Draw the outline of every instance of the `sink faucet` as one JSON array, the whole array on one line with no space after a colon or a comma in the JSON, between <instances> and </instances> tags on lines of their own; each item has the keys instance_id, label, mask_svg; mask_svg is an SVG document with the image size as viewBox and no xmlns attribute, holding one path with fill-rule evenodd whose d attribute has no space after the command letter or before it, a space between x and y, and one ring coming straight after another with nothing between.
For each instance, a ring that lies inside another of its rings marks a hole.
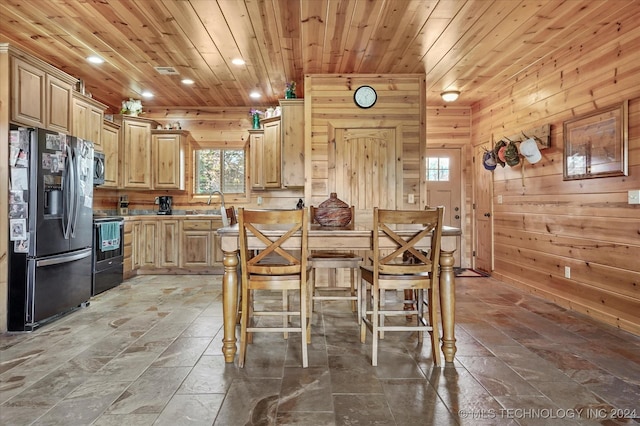
<instances>
[{"instance_id":1,"label":"sink faucet","mask_svg":"<svg viewBox=\"0 0 640 426\"><path fill-rule=\"evenodd\" d=\"M206 205L210 205L211 203L212 196L216 194L220 196L220 200L221 204L220 208L220 212L222 220L222 225L226 227L227 226L229 225L229 220L227 216L224 199L224 195L221 191L217 190L215 190L210 193L210 195Z\"/></svg>"}]
</instances>

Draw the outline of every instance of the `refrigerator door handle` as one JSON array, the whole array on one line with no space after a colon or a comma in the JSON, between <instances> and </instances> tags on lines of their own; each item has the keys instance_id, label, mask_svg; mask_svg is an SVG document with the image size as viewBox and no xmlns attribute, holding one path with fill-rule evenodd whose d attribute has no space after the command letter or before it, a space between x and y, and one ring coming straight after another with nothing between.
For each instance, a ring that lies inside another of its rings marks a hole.
<instances>
[{"instance_id":1,"label":"refrigerator door handle","mask_svg":"<svg viewBox=\"0 0 640 426\"><path fill-rule=\"evenodd\" d=\"M69 239L71 222L72 208L72 201L70 192L71 190L71 175L72 171L70 166L71 162L71 149L67 144L66 149L65 167L62 175L63 193L63 210L62 221L63 235L65 239Z\"/></svg>"},{"instance_id":2,"label":"refrigerator door handle","mask_svg":"<svg viewBox=\"0 0 640 426\"><path fill-rule=\"evenodd\" d=\"M36 267L47 266L65 263L75 261L89 257L92 253L92 249L87 249L80 252L67 255L50 258L39 260L38 259L36 263Z\"/></svg>"},{"instance_id":3,"label":"refrigerator door handle","mask_svg":"<svg viewBox=\"0 0 640 426\"><path fill-rule=\"evenodd\" d=\"M77 149L73 147L72 151L73 155L71 163L73 171L73 180L72 184L73 192L73 217L71 223L71 237L75 239L75 233L80 206L80 192L78 187L79 183L79 157Z\"/></svg>"}]
</instances>

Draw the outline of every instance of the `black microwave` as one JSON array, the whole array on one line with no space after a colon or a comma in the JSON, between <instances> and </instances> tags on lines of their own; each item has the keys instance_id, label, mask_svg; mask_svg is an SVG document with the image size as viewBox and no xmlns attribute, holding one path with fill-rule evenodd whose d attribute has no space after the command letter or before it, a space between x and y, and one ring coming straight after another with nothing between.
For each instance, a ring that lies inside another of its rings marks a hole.
<instances>
[{"instance_id":1,"label":"black microwave","mask_svg":"<svg viewBox=\"0 0 640 426\"><path fill-rule=\"evenodd\" d=\"M102 185L105 183L105 158L104 153L94 150L93 178L93 186Z\"/></svg>"}]
</instances>

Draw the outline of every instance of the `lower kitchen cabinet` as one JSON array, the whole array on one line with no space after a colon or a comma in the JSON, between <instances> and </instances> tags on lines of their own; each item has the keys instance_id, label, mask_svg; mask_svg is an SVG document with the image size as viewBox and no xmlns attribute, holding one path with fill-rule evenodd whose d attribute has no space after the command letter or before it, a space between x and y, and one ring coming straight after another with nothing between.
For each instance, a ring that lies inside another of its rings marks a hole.
<instances>
[{"instance_id":1,"label":"lower kitchen cabinet","mask_svg":"<svg viewBox=\"0 0 640 426\"><path fill-rule=\"evenodd\" d=\"M213 272L214 268L222 265L222 256L219 245L219 238L216 231L223 225L219 217L210 218L186 218L149 216L149 218L139 219L128 218L125 222L124 241L124 279L140 274L205 274Z\"/></svg>"},{"instance_id":2,"label":"lower kitchen cabinet","mask_svg":"<svg viewBox=\"0 0 640 426\"><path fill-rule=\"evenodd\" d=\"M158 244L157 240L158 230L158 220L141 220L140 225L140 239L139 243L140 255L140 268L152 269L156 267L158 255Z\"/></svg>"},{"instance_id":3,"label":"lower kitchen cabinet","mask_svg":"<svg viewBox=\"0 0 640 426\"><path fill-rule=\"evenodd\" d=\"M179 266L180 238L179 228L180 220L162 220L158 222L159 231L158 240L158 250L157 267L164 268L175 268Z\"/></svg>"},{"instance_id":4,"label":"lower kitchen cabinet","mask_svg":"<svg viewBox=\"0 0 640 426\"><path fill-rule=\"evenodd\" d=\"M181 260L180 266L183 268L199 268L212 266L212 254L214 250L214 241L212 237L211 224L211 220L183 220Z\"/></svg>"}]
</instances>

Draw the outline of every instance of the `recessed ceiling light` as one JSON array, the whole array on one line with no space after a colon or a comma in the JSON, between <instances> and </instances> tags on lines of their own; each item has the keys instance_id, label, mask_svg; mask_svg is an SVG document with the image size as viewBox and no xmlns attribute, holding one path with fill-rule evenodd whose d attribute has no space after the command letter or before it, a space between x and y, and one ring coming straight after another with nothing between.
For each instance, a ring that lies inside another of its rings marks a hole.
<instances>
[{"instance_id":1,"label":"recessed ceiling light","mask_svg":"<svg viewBox=\"0 0 640 426\"><path fill-rule=\"evenodd\" d=\"M142 96L146 98L150 98L154 97L154 94L148 91L145 91L141 93Z\"/></svg>"},{"instance_id":2,"label":"recessed ceiling light","mask_svg":"<svg viewBox=\"0 0 640 426\"><path fill-rule=\"evenodd\" d=\"M257 92L253 91L255 92L251 92L249 96L252 98L256 99L261 97L261 94Z\"/></svg>"},{"instance_id":3,"label":"recessed ceiling light","mask_svg":"<svg viewBox=\"0 0 640 426\"><path fill-rule=\"evenodd\" d=\"M446 91L440 94L443 100L447 102L451 102L457 100L461 92L457 91Z\"/></svg>"},{"instance_id":4,"label":"recessed ceiling light","mask_svg":"<svg viewBox=\"0 0 640 426\"><path fill-rule=\"evenodd\" d=\"M240 58L236 58L232 60L232 62L234 65L238 65L238 66L246 64L244 63L246 62L242 59Z\"/></svg>"},{"instance_id":5,"label":"recessed ceiling light","mask_svg":"<svg viewBox=\"0 0 640 426\"><path fill-rule=\"evenodd\" d=\"M100 64L104 63L104 59L96 55L92 55L86 58L88 62L96 64Z\"/></svg>"},{"instance_id":6,"label":"recessed ceiling light","mask_svg":"<svg viewBox=\"0 0 640 426\"><path fill-rule=\"evenodd\" d=\"M186 85L190 85L194 84L194 80L190 79L183 79L181 82Z\"/></svg>"}]
</instances>

